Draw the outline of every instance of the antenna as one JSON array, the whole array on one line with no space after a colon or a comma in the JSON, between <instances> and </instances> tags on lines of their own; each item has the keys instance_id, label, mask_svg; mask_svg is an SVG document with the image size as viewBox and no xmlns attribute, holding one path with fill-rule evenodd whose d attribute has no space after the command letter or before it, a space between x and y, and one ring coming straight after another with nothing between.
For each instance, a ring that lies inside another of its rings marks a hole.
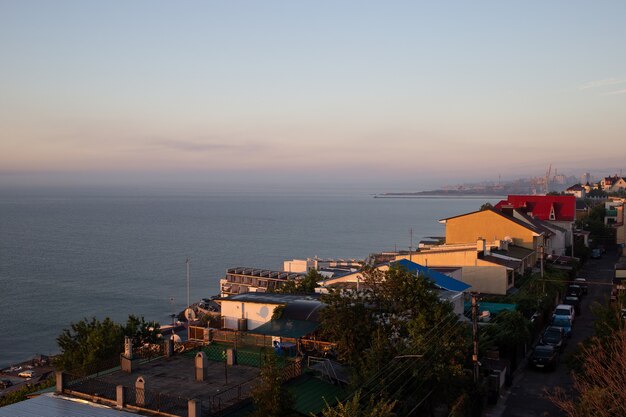
<instances>
[{"instance_id":1,"label":"antenna","mask_svg":"<svg viewBox=\"0 0 626 417\"><path fill-rule=\"evenodd\" d=\"M190 264L190 259L188 256L186 259L186 268L187 288L187 307L191 306L190 305L190 289L189 291L190 285L190 274L189 270Z\"/></svg>"}]
</instances>

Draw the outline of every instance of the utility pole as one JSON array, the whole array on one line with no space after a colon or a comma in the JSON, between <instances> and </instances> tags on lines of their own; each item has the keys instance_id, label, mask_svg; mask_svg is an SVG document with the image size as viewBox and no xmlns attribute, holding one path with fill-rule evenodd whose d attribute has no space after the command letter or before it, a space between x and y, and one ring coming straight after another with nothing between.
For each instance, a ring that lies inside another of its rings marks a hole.
<instances>
[{"instance_id":1,"label":"utility pole","mask_svg":"<svg viewBox=\"0 0 626 417\"><path fill-rule=\"evenodd\" d=\"M479 379L479 373L478 350L478 308L477 297L476 293L472 292L471 295L472 315L472 319L473 347L473 353L472 357L473 365L473 369L474 383L477 384Z\"/></svg>"},{"instance_id":2,"label":"utility pole","mask_svg":"<svg viewBox=\"0 0 626 417\"><path fill-rule=\"evenodd\" d=\"M414 229L410 228L410 238L409 255L409 259L412 263L412 255L413 237L413 230Z\"/></svg>"},{"instance_id":3,"label":"utility pole","mask_svg":"<svg viewBox=\"0 0 626 417\"><path fill-rule=\"evenodd\" d=\"M543 279L543 245L539 245L539 267L541 271L541 293L543 296L546 292L546 283Z\"/></svg>"}]
</instances>

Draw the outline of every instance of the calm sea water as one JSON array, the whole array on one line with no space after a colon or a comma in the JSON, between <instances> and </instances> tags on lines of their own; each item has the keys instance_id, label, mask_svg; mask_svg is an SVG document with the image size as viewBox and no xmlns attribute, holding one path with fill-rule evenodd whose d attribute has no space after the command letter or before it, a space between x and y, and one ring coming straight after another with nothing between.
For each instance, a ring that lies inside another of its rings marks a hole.
<instances>
[{"instance_id":1,"label":"calm sea water","mask_svg":"<svg viewBox=\"0 0 626 417\"><path fill-rule=\"evenodd\" d=\"M227 268L237 266L280 269L284 259L312 257L364 258L371 252L409 247L409 230L413 228L414 242L425 236L442 235L444 230L438 219L478 209L485 201L495 202L494 198L446 198L376 199L367 194L306 194L215 193L193 196L80 196L56 197L0 195L0 368L29 358L38 353L49 354L57 352L55 339L64 327L85 317L110 317L117 321L124 321L128 314L143 315L146 319L168 322L170 313L180 311L186 304L185 257L191 257L191 300L195 301L218 292L218 283Z\"/></svg>"}]
</instances>

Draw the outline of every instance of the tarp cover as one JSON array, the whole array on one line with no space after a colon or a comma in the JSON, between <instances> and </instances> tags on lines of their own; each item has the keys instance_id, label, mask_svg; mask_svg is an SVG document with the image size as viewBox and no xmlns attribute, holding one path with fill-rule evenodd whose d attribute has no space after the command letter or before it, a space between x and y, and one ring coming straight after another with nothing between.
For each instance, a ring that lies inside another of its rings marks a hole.
<instances>
[{"instance_id":1,"label":"tarp cover","mask_svg":"<svg viewBox=\"0 0 626 417\"><path fill-rule=\"evenodd\" d=\"M247 332L247 333L290 338L299 338L307 335L313 332L318 328L320 324L315 322L299 320L293 320L279 319L277 320L273 320Z\"/></svg>"}]
</instances>

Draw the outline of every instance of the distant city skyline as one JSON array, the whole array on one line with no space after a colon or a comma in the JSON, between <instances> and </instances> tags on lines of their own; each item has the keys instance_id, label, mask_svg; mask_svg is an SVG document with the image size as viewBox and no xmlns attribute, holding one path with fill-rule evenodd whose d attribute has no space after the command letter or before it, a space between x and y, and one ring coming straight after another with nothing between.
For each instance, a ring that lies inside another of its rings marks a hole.
<instances>
[{"instance_id":1,"label":"distant city skyline","mask_svg":"<svg viewBox=\"0 0 626 417\"><path fill-rule=\"evenodd\" d=\"M596 3L569 1L509 3L489 2L327 2L155 2L0 1L0 50L4 59L0 79L0 185L204 185L208 186L249 185L261 186L346 184L413 190L467 182L542 175L550 164L569 175L611 175L626 167L626 53L622 44L626 36L626 3L615 1Z\"/></svg>"}]
</instances>

